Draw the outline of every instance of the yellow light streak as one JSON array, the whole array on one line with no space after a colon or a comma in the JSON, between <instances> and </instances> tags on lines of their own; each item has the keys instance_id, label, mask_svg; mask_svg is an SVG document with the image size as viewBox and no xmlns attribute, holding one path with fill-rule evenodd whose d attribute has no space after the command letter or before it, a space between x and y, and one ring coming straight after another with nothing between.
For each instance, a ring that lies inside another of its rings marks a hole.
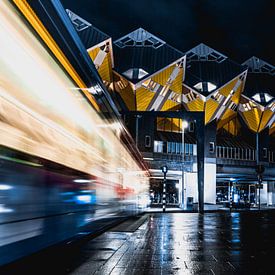
<instances>
[{"instance_id":1,"label":"yellow light streak","mask_svg":"<svg viewBox=\"0 0 275 275\"><path fill-rule=\"evenodd\" d=\"M0 144L23 152L50 160L99 177L111 182L121 183L137 190L143 190L147 188L146 174L139 167L128 151L121 143L113 128L120 130L120 124L116 121L107 122L102 120L98 114L83 97L73 82L63 71L24 23L12 6L8 1L4 0L0 3L0 39L1 43L0 60ZM118 172L117 167L123 168L123 172ZM72 88L77 90L72 92Z\"/></svg>"},{"instance_id":2,"label":"yellow light streak","mask_svg":"<svg viewBox=\"0 0 275 275\"><path fill-rule=\"evenodd\" d=\"M52 37L41 22L29 5L26 0L13 0L13 1L37 32L57 58L64 67L69 74L79 86L80 87L86 87L85 85L79 76L65 56L56 43ZM84 93L91 102L94 107L99 111L99 107L92 95L91 95L85 90L83 90Z\"/></svg>"}]
</instances>

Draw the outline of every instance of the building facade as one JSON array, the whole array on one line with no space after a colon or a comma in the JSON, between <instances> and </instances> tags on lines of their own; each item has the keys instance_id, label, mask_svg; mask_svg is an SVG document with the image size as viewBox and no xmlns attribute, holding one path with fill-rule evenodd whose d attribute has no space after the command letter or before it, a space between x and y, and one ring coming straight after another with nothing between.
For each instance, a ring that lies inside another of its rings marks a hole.
<instances>
[{"instance_id":1,"label":"building facade","mask_svg":"<svg viewBox=\"0 0 275 275\"><path fill-rule=\"evenodd\" d=\"M275 115L274 66L256 57L252 57L242 64L237 63L222 53L202 43L184 53L171 46L162 39L141 28L133 31L112 42L111 38L101 32L89 23L69 11L68 13L93 61L109 91L134 139L150 169L152 184L152 196L159 192L163 176L160 168L164 165L168 166L167 178L174 193L171 197L171 203L185 207L188 200L198 202L198 158L203 158L204 203L214 204L218 202L227 201L234 195L234 200L257 203L258 190L256 166L260 164L264 165L262 201L270 205L275 204L274 186L275 182ZM203 152L199 157L197 150L199 134L204 136ZM203 129L198 128L197 112L203 114ZM160 195L151 199L158 204ZM184 120L188 121L188 128L183 128ZM86 38L88 29L93 36ZM81 21L86 26L83 31ZM100 35L94 35L98 31Z\"/></svg>"}]
</instances>

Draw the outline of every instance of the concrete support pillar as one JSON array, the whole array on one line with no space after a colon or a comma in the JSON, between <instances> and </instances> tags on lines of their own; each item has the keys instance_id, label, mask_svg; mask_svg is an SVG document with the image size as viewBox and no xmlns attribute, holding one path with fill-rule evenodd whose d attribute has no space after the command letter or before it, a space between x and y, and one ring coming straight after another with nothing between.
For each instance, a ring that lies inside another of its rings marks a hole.
<instances>
[{"instance_id":1,"label":"concrete support pillar","mask_svg":"<svg viewBox=\"0 0 275 275\"><path fill-rule=\"evenodd\" d=\"M216 131L217 127L215 121L212 122L205 126L205 139L204 168L204 179L205 177L204 186L204 199L205 203L216 204Z\"/></svg>"},{"instance_id":2,"label":"concrete support pillar","mask_svg":"<svg viewBox=\"0 0 275 275\"><path fill-rule=\"evenodd\" d=\"M267 205L270 206L274 205L275 203L275 185L274 187L275 183L273 182L268 182L267 185Z\"/></svg>"},{"instance_id":3,"label":"concrete support pillar","mask_svg":"<svg viewBox=\"0 0 275 275\"><path fill-rule=\"evenodd\" d=\"M204 121L204 117L203 115L203 120L196 121L196 129L197 149L197 171L198 178L197 182L198 198L198 209L200 213L204 213L204 191L205 177L204 172L205 172L204 168L205 160L204 161L205 155L204 157L205 149L205 130Z\"/></svg>"},{"instance_id":4,"label":"concrete support pillar","mask_svg":"<svg viewBox=\"0 0 275 275\"><path fill-rule=\"evenodd\" d=\"M206 159L205 168L204 167L205 175L204 194L205 199L205 203L214 204L216 204L216 161L212 159Z\"/></svg>"},{"instance_id":5,"label":"concrete support pillar","mask_svg":"<svg viewBox=\"0 0 275 275\"><path fill-rule=\"evenodd\" d=\"M182 189L182 178L180 178L178 184L178 193L179 205L182 206L183 199L182 196L182 192L183 194Z\"/></svg>"},{"instance_id":6,"label":"concrete support pillar","mask_svg":"<svg viewBox=\"0 0 275 275\"><path fill-rule=\"evenodd\" d=\"M263 188L260 191L260 199L261 205L263 205L267 204L268 198L268 194L267 187L268 189L267 183L268 182L264 181L261 183L263 184Z\"/></svg>"},{"instance_id":7,"label":"concrete support pillar","mask_svg":"<svg viewBox=\"0 0 275 275\"><path fill-rule=\"evenodd\" d=\"M197 181L197 173L193 173L187 172L185 174L186 192L186 197L192 197L193 199L193 203L198 203L198 196Z\"/></svg>"}]
</instances>

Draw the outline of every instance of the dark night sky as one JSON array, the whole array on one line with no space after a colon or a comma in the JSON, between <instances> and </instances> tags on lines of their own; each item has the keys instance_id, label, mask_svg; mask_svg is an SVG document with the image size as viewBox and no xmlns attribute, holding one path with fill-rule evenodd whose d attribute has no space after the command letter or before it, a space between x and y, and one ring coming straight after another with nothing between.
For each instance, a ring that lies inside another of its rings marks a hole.
<instances>
[{"instance_id":1,"label":"dark night sky","mask_svg":"<svg viewBox=\"0 0 275 275\"><path fill-rule=\"evenodd\" d=\"M141 26L147 30L158 36L173 46L184 52L201 42L205 43L235 60L241 62L253 55L260 57L275 66L275 0L158 0L61 0L65 8L70 9L106 33L113 37L114 40Z\"/></svg>"}]
</instances>

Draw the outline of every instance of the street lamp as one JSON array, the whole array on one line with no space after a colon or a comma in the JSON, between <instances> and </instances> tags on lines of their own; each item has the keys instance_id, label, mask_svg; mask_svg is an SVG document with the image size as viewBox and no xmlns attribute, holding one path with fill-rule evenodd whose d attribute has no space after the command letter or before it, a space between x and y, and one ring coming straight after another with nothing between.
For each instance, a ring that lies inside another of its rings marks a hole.
<instances>
[{"instance_id":1,"label":"street lamp","mask_svg":"<svg viewBox=\"0 0 275 275\"><path fill-rule=\"evenodd\" d=\"M184 183L184 175L185 165L184 167L185 149L184 139L185 137L185 130L188 126L188 122L184 120L182 120L182 207L185 208L186 204L186 189Z\"/></svg>"}]
</instances>

